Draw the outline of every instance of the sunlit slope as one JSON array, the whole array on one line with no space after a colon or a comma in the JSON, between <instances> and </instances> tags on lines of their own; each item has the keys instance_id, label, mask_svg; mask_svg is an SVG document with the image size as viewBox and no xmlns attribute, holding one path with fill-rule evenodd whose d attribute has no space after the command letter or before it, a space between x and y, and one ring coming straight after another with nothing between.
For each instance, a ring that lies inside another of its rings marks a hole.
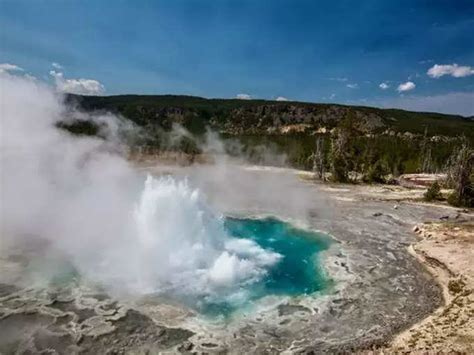
<instances>
[{"instance_id":1,"label":"sunlit slope","mask_svg":"<svg viewBox=\"0 0 474 355\"><path fill-rule=\"evenodd\" d=\"M157 95L83 96L69 95L67 101L76 101L86 110L107 110L121 114L140 125L158 125L164 128L170 127L174 123L179 123L195 133L200 133L206 125L228 134L262 134L297 133L310 134L323 128L330 129L340 125L348 116L352 116L360 133L404 133L423 134L427 126L429 135L457 136L462 135L474 138L474 118L436 113L416 112L394 109L383 109L370 107L307 103L286 101L282 102L263 100L209 99L191 96Z\"/></svg>"}]
</instances>

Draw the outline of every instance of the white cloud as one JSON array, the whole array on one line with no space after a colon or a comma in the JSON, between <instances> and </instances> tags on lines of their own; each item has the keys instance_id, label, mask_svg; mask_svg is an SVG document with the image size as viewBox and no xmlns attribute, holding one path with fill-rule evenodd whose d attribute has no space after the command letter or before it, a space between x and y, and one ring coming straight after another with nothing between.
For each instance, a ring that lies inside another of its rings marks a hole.
<instances>
[{"instance_id":1,"label":"white cloud","mask_svg":"<svg viewBox=\"0 0 474 355\"><path fill-rule=\"evenodd\" d=\"M332 93L329 98L332 99L334 99L336 96L336 94Z\"/></svg>"},{"instance_id":2,"label":"white cloud","mask_svg":"<svg viewBox=\"0 0 474 355\"><path fill-rule=\"evenodd\" d=\"M240 93L242 94L237 94L236 97L237 99L246 100L250 100L253 98L248 94Z\"/></svg>"},{"instance_id":3,"label":"white cloud","mask_svg":"<svg viewBox=\"0 0 474 355\"><path fill-rule=\"evenodd\" d=\"M276 98L276 101L287 101L289 100L285 97L279 96Z\"/></svg>"},{"instance_id":4,"label":"white cloud","mask_svg":"<svg viewBox=\"0 0 474 355\"><path fill-rule=\"evenodd\" d=\"M354 83L352 84L348 84L345 86L351 89L356 89L358 88L358 84Z\"/></svg>"},{"instance_id":5,"label":"white cloud","mask_svg":"<svg viewBox=\"0 0 474 355\"><path fill-rule=\"evenodd\" d=\"M382 82L383 83L379 84L379 88L383 90L385 90L391 87L389 86L391 85L386 84L388 83Z\"/></svg>"},{"instance_id":6,"label":"white cloud","mask_svg":"<svg viewBox=\"0 0 474 355\"><path fill-rule=\"evenodd\" d=\"M436 64L427 71L428 75L433 78L439 78L445 75L450 75L456 78L464 77L474 75L474 68L469 66L460 66L456 63L448 65L440 65Z\"/></svg>"},{"instance_id":7,"label":"white cloud","mask_svg":"<svg viewBox=\"0 0 474 355\"><path fill-rule=\"evenodd\" d=\"M343 82L347 82L348 80L348 78L344 77L331 77L333 78L329 78L329 80Z\"/></svg>"},{"instance_id":8,"label":"white cloud","mask_svg":"<svg viewBox=\"0 0 474 355\"><path fill-rule=\"evenodd\" d=\"M56 62L52 62L52 64L51 64L53 68L60 70L63 69L63 66Z\"/></svg>"},{"instance_id":9,"label":"white cloud","mask_svg":"<svg viewBox=\"0 0 474 355\"><path fill-rule=\"evenodd\" d=\"M10 72L15 71L22 71L24 70L20 67L16 65L7 63L0 63L0 73Z\"/></svg>"},{"instance_id":10,"label":"white cloud","mask_svg":"<svg viewBox=\"0 0 474 355\"><path fill-rule=\"evenodd\" d=\"M409 91L415 89L416 86L415 83L411 82L412 81L407 81L407 82L400 84L397 89L398 92L404 92Z\"/></svg>"},{"instance_id":11,"label":"white cloud","mask_svg":"<svg viewBox=\"0 0 474 355\"><path fill-rule=\"evenodd\" d=\"M54 77L56 86L58 90L63 92L82 95L99 95L105 93L105 87L99 82L95 80L91 79L66 79L62 73L51 70L50 75Z\"/></svg>"},{"instance_id":12,"label":"white cloud","mask_svg":"<svg viewBox=\"0 0 474 355\"><path fill-rule=\"evenodd\" d=\"M371 105L388 108L397 108L416 111L427 112L437 112L449 114L457 114L467 116L474 116L474 92L454 92L446 94L429 96L411 96L399 97L374 101L370 102Z\"/></svg>"}]
</instances>

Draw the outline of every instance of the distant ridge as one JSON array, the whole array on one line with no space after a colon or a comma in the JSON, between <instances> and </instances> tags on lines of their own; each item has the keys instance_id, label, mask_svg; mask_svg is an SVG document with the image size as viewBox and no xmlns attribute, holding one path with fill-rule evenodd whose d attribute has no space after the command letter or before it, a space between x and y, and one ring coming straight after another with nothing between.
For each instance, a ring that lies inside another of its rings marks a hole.
<instances>
[{"instance_id":1,"label":"distant ridge","mask_svg":"<svg viewBox=\"0 0 474 355\"><path fill-rule=\"evenodd\" d=\"M206 125L228 134L268 134L289 133L293 129L298 133L309 134L323 129L328 130L338 126L347 116L353 116L357 124L356 128L363 134L378 133L400 133L423 134L427 128L429 135L458 136L463 135L474 139L474 117L430 112L416 112L404 110L324 103L313 103L293 101L280 101L256 99L249 100L233 99L207 98L183 95L131 95L99 96L90 96L68 95L66 101L75 102L85 110L106 110L120 114L143 126L156 125L167 127L175 123L181 124L193 132L201 132Z\"/></svg>"}]
</instances>

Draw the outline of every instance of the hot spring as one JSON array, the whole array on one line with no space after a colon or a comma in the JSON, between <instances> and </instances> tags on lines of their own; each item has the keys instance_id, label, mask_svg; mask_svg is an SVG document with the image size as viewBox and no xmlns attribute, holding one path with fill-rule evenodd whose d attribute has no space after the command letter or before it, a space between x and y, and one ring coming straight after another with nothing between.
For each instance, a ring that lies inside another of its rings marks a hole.
<instances>
[{"instance_id":1,"label":"hot spring","mask_svg":"<svg viewBox=\"0 0 474 355\"><path fill-rule=\"evenodd\" d=\"M228 301L220 301L203 302L202 311L207 314L228 314L240 307L250 308L253 302L268 295L283 296L292 296L307 295L322 290L328 286L329 281L325 276L319 262L318 254L329 247L330 241L329 237L315 232L296 228L290 224L274 218L256 219L232 218L226 218L224 222L224 229L233 237L252 241L265 250L274 252L281 256L277 262L267 268L261 278L252 284L243 287L246 294L245 303L236 304Z\"/></svg>"},{"instance_id":2,"label":"hot spring","mask_svg":"<svg viewBox=\"0 0 474 355\"><path fill-rule=\"evenodd\" d=\"M249 310L260 300L267 296L292 296L307 295L324 289L328 283L320 266L318 254L330 246L330 237L296 227L275 218L256 219L228 217L218 214L211 209L200 191L191 187L186 179L179 179L169 176L157 178L148 175L138 199L130 207L129 220L109 221L125 226L113 239L93 248L86 245L72 256L73 269L61 266L61 275L55 275L54 280L66 280L70 276L95 282L107 288L113 293L124 293L130 296L153 296L177 302L206 316L231 315L237 310ZM47 270L56 268L48 265Z\"/></svg>"}]
</instances>

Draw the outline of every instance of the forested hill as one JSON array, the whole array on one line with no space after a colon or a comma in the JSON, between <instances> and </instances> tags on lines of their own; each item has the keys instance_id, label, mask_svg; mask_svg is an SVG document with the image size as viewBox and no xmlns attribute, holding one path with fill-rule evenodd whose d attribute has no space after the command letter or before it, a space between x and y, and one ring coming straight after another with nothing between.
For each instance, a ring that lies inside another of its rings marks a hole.
<instances>
[{"instance_id":1,"label":"forested hill","mask_svg":"<svg viewBox=\"0 0 474 355\"><path fill-rule=\"evenodd\" d=\"M194 133L202 132L208 126L222 133L233 135L281 135L325 133L342 124L350 117L355 131L365 135L372 134L409 137L423 135L426 128L429 136L453 137L464 135L470 140L474 139L474 117L467 117L434 113L416 112L394 109L384 109L368 107L281 101L224 99L208 99L190 96L162 95L152 95L88 96L68 95L67 101L76 103L86 111L103 110L119 113L141 126L157 126L167 129L175 123L179 123Z\"/></svg>"}]
</instances>

